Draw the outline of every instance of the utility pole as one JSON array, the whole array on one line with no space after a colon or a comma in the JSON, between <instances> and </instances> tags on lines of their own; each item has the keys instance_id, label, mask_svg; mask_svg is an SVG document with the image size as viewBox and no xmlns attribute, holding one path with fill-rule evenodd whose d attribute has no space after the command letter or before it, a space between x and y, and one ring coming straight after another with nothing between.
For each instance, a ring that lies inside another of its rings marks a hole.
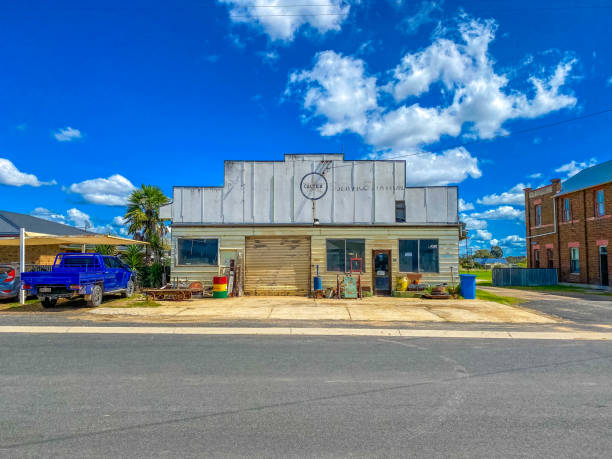
<instances>
[{"instance_id":1,"label":"utility pole","mask_svg":"<svg viewBox=\"0 0 612 459\"><path fill-rule=\"evenodd\" d=\"M20 277L19 296L19 302L21 305L25 304L25 292L22 287L21 282L21 273L25 272L25 228L20 228L20 274L19 279Z\"/></svg>"}]
</instances>

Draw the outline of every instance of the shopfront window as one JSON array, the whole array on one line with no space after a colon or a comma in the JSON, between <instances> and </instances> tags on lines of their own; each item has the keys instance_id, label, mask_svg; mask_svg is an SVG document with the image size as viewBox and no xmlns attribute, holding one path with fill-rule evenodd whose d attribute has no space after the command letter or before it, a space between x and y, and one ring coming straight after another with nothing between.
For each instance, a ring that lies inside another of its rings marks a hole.
<instances>
[{"instance_id":1,"label":"shopfront window","mask_svg":"<svg viewBox=\"0 0 612 459\"><path fill-rule=\"evenodd\" d=\"M218 239L189 239L181 238L177 240L177 250L178 258L177 263L180 265L218 265Z\"/></svg>"},{"instance_id":2,"label":"shopfront window","mask_svg":"<svg viewBox=\"0 0 612 459\"><path fill-rule=\"evenodd\" d=\"M399 240L399 258L400 272L439 272L439 241L434 239L425 239L421 240Z\"/></svg>"},{"instance_id":3,"label":"shopfront window","mask_svg":"<svg viewBox=\"0 0 612 459\"><path fill-rule=\"evenodd\" d=\"M348 272L351 268L351 259L357 258L361 260L361 272L365 272L365 239L326 239L326 248L327 271ZM359 269L359 263L355 262L352 269Z\"/></svg>"}]
</instances>

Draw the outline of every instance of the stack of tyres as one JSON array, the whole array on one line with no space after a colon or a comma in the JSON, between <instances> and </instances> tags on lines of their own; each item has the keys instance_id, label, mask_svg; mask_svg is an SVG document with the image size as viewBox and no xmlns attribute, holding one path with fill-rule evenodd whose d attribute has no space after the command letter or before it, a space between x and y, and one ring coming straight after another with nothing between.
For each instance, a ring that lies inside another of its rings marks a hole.
<instances>
[{"instance_id":1,"label":"stack of tyres","mask_svg":"<svg viewBox=\"0 0 612 459\"><path fill-rule=\"evenodd\" d=\"M227 287L227 276L214 276L213 279L213 298L227 298L228 294Z\"/></svg>"}]
</instances>

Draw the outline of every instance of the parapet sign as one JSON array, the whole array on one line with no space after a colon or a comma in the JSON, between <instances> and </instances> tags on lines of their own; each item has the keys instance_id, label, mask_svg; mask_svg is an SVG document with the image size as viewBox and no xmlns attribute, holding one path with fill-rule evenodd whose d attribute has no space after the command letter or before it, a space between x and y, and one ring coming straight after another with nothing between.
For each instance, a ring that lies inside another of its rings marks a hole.
<instances>
[{"instance_id":1,"label":"parapet sign","mask_svg":"<svg viewBox=\"0 0 612 459\"><path fill-rule=\"evenodd\" d=\"M326 178L321 174L317 172L314 172L304 175L300 183L300 188L301 192L306 198L314 201L320 199L327 193L328 187L328 183Z\"/></svg>"}]
</instances>

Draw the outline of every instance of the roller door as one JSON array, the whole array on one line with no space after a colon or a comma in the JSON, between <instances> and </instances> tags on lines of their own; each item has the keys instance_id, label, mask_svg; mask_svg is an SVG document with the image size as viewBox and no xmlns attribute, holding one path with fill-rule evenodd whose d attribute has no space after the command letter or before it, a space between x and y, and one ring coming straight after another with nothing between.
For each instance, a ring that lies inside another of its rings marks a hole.
<instances>
[{"instance_id":1,"label":"roller door","mask_svg":"<svg viewBox=\"0 0 612 459\"><path fill-rule=\"evenodd\" d=\"M309 290L310 266L310 237L293 237L246 237L245 272L245 293L252 295L307 295Z\"/></svg>"}]
</instances>

